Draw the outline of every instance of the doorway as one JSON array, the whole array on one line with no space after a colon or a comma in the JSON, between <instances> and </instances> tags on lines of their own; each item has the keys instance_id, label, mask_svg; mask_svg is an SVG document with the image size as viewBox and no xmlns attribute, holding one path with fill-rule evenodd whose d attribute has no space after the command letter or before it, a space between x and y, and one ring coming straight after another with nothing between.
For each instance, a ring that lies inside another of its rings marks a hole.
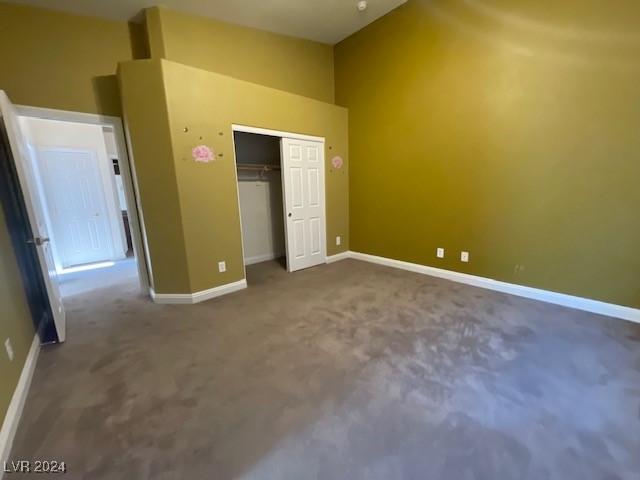
<instances>
[{"instance_id":1,"label":"doorway","mask_svg":"<svg viewBox=\"0 0 640 480\"><path fill-rule=\"evenodd\" d=\"M14 106L4 91L0 90L0 125L1 161L0 176L3 186L2 204L7 222L10 226L13 245L27 292L34 322L43 342L64 342L66 335L66 314L62 297L112 286L113 281L127 281L126 288L138 286L146 294L149 285L148 260L143 247L143 232L134 169L129 165L121 119L114 117L29 107ZM64 275L72 275L66 282L76 285L65 289ZM113 290L107 289L100 293L109 296ZM108 143L112 143L111 156L107 152Z\"/></svg>"},{"instance_id":2,"label":"doorway","mask_svg":"<svg viewBox=\"0 0 640 480\"><path fill-rule=\"evenodd\" d=\"M234 138L242 230L244 263L245 266L278 259L284 265L285 254L286 256L280 157L280 143L278 137L242 132L234 132Z\"/></svg>"},{"instance_id":3,"label":"doorway","mask_svg":"<svg viewBox=\"0 0 640 480\"><path fill-rule=\"evenodd\" d=\"M234 142L243 246L244 266L277 260L287 271L291 272L326 263L324 159L324 138L238 125L233 125Z\"/></svg>"},{"instance_id":4,"label":"doorway","mask_svg":"<svg viewBox=\"0 0 640 480\"><path fill-rule=\"evenodd\" d=\"M133 229L138 223L135 199L131 177L124 174L130 171L119 119L27 107L18 107L19 121L28 145L28 163L34 179L34 196L41 206L48 228L51 247L62 296L67 297L137 279L142 289L146 283L144 264L136 257L143 252L135 244L141 235Z\"/></svg>"}]
</instances>

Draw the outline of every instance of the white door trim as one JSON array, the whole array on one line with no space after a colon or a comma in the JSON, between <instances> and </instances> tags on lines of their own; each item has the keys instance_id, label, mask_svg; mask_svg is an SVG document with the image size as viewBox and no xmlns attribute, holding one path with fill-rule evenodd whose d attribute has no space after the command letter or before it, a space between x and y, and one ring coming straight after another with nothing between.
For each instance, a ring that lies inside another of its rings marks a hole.
<instances>
[{"instance_id":1,"label":"white door trim","mask_svg":"<svg viewBox=\"0 0 640 480\"><path fill-rule=\"evenodd\" d=\"M232 133L231 137L233 149L234 173L235 183L237 196L236 196L240 226L241 249L243 274L243 278L246 285L246 261L244 251L244 243L245 243L243 230L242 223L242 214L240 200L240 190L238 174L237 167L237 158L235 140L233 133L234 129L232 124Z\"/></svg>"},{"instance_id":2,"label":"white door trim","mask_svg":"<svg viewBox=\"0 0 640 480\"><path fill-rule=\"evenodd\" d=\"M347 251L328 257L327 264L350 258L431 276L473 286L562 306L638 323L640 323L640 309L595 300L506 282L464 273L447 270L414 263L352 251Z\"/></svg>"},{"instance_id":3,"label":"white door trim","mask_svg":"<svg viewBox=\"0 0 640 480\"><path fill-rule=\"evenodd\" d=\"M37 107L16 105L18 115L37 118L98 125L111 128L114 134L118 155L118 160L120 167L127 204L127 210L134 252L136 260L141 292L149 292L150 281L147 266L149 259L145 232L144 219L142 211L134 161L128 154L122 120L118 117Z\"/></svg>"},{"instance_id":4,"label":"white door trim","mask_svg":"<svg viewBox=\"0 0 640 480\"><path fill-rule=\"evenodd\" d=\"M90 124L94 125L111 126L122 123L120 117L88 113L62 110L39 107L20 105L15 106L18 115L51 120L57 120L69 122Z\"/></svg>"},{"instance_id":5,"label":"white door trim","mask_svg":"<svg viewBox=\"0 0 640 480\"><path fill-rule=\"evenodd\" d=\"M316 142L325 143L325 138L303 134L268 129L236 124L232 124L232 131L258 134L279 137L283 137Z\"/></svg>"}]
</instances>

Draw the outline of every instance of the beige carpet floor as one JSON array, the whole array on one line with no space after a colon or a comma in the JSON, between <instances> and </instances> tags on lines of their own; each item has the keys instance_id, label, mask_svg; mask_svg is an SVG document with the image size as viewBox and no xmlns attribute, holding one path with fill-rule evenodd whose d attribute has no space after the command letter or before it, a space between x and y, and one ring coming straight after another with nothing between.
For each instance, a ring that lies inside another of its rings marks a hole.
<instances>
[{"instance_id":1,"label":"beige carpet floor","mask_svg":"<svg viewBox=\"0 0 640 480\"><path fill-rule=\"evenodd\" d=\"M248 290L193 306L158 306L136 293L135 281L69 298L68 343L43 349L11 457L65 460L69 473L49 478L100 479L260 479L597 480L640 479L640 325L581 312L361 262L348 260L288 275L275 261L248 268Z\"/></svg>"}]
</instances>

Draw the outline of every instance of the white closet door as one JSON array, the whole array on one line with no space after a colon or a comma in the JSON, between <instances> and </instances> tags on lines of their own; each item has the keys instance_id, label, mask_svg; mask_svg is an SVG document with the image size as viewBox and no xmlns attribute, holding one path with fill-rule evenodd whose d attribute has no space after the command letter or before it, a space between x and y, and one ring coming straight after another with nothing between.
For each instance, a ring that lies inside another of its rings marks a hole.
<instances>
[{"instance_id":1,"label":"white closet door","mask_svg":"<svg viewBox=\"0 0 640 480\"><path fill-rule=\"evenodd\" d=\"M324 143L287 138L282 138L281 146L282 158L282 181L284 201L287 259L287 267L290 272L321 264L326 262L325 205L324 166Z\"/></svg>"}]
</instances>

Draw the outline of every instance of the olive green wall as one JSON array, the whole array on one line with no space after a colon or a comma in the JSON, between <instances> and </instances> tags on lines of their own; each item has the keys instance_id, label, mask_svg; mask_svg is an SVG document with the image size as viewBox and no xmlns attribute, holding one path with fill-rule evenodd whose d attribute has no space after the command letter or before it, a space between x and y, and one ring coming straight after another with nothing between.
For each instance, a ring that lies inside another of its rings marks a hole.
<instances>
[{"instance_id":1,"label":"olive green wall","mask_svg":"<svg viewBox=\"0 0 640 480\"><path fill-rule=\"evenodd\" d=\"M13 103L75 111L119 115L120 107L115 73L118 62L134 58L134 53L139 51L140 31L134 26L130 27L126 22L118 22L57 12L45 9L4 3L0 2L0 57L2 64L0 71L0 88L6 91Z\"/></svg>"},{"instance_id":2,"label":"olive green wall","mask_svg":"<svg viewBox=\"0 0 640 480\"><path fill-rule=\"evenodd\" d=\"M147 41L149 49L149 58L162 59L166 57L164 43L163 33L161 21L161 11L165 10L158 7L150 7L144 10L144 23L147 36Z\"/></svg>"},{"instance_id":3,"label":"olive green wall","mask_svg":"<svg viewBox=\"0 0 640 480\"><path fill-rule=\"evenodd\" d=\"M479 2L412 0L336 46L336 102L349 108L351 250L358 251L640 308L640 187L640 72L638 68L640 5L627 0L612 8L605 2L554 2L490 0ZM471 261L467 265L459 261L461 249L470 251ZM435 259L435 248L446 247L446 259Z\"/></svg>"},{"instance_id":4,"label":"olive green wall","mask_svg":"<svg viewBox=\"0 0 640 480\"><path fill-rule=\"evenodd\" d=\"M159 292L186 293L190 291L179 196L170 133L165 91L160 61L136 61L124 64L118 71L121 95L124 108L123 116L130 149L131 162L135 169L145 230L145 239L149 251L148 265L153 288Z\"/></svg>"},{"instance_id":5,"label":"olive green wall","mask_svg":"<svg viewBox=\"0 0 640 480\"><path fill-rule=\"evenodd\" d=\"M244 279L233 144L232 123L326 137L326 176L327 246L329 256L349 248L348 195L347 110L341 107L169 61L149 60L122 63L119 70L125 117L130 133L152 259L156 293L184 293L200 291ZM202 143L212 146L220 157L208 164L196 163L191 158L191 148ZM337 153L345 158L345 167L335 172L328 161ZM218 261L227 261L227 272L218 274ZM152 221L146 211L159 211L157 221ZM343 239L342 245L336 248L334 239L339 234ZM171 145L165 145L167 127L170 131ZM181 230L185 233L183 238L170 232ZM168 121L164 111L165 103L168 107Z\"/></svg>"},{"instance_id":6,"label":"olive green wall","mask_svg":"<svg viewBox=\"0 0 640 480\"><path fill-rule=\"evenodd\" d=\"M178 12L162 8L154 7L146 11L153 58L162 58L248 81L328 102L334 102L333 51L331 46L313 41L295 38Z\"/></svg>"},{"instance_id":7,"label":"olive green wall","mask_svg":"<svg viewBox=\"0 0 640 480\"><path fill-rule=\"evenodd\" d=\"M5 217L2 208L0 208L0 307L2 312L0 316L0 337L2 348L0 355L0 415L0 426L4 418L8 407L17 384L34 337L34 329L20 274L5 221ZM10 362L4 350L4 340L10 337L15 354L14 361Z\"/></svg>"}]
</instances>

